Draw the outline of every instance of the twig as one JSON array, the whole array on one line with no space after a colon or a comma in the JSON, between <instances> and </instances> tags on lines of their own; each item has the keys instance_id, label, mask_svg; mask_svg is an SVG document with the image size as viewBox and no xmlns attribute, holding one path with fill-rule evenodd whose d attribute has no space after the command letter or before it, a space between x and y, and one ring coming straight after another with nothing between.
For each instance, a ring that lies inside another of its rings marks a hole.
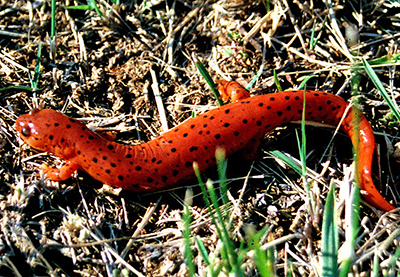
<instances>
[{"instance_id":1,"label":"twig","mask_svg":"<svg viewBox=\"0 0 400 277\"><path fill-rule=\"evenodd\" d=\"M161 124L162 126L162 131L165 132L169 130L168 124L167 120L164 106L162 101L162 97L159 88L157 78L155 72L152 68L150 68L150 72L152 77L152 80L153 82L151 86L154 94L155 96L156 104L159 112Z\"/></svg>"}]
</instances>

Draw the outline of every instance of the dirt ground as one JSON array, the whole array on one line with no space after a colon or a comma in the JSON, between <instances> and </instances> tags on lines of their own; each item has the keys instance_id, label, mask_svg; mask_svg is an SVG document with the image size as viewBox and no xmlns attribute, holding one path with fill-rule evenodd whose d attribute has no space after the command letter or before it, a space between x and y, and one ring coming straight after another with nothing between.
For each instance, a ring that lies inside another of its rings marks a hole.
<instances>
[{"instance_id":1,"label":"dirt ground","mask_svg":"<svg viewBox=\"0 0 400 277\"><path fill-rule=\"evenodd\" d=\"M183 254L182 225L183 202L188 186L193 194L191 235L201 239L210 255L218 255L218 237L212 224L196 181L191 181L171 190L153 193L118 192L103 188L102 184L80 170L64 182L52 182L38 174L37 167L44 163L58 167L64 161L49 154L38 152L22 142L13 126L17 117L34 108L50 108L82 121L94 129L115 133L117 141L126 144L146 143L195 114L201 114L217 106L217 102L206 82L195 66L194 57L201 61L213 79L234 80L245 86L256 79L250 90L252 95L278 92L274 72L282 90L295 89L306 79L306 89L326 91L341 96L347 100L355 98L374 129L380 155L375 175L380 175L382 194L394 204L400 204L399 184L400 170L397 160L398 125L389 108L362 67L361 58L376 62L374 70L395 102L399 96L399 76L396 66L399 41L400 5L395 0L354 1L288 0L272 1L123 1L115 4L108 0L95 2L96 8L81 10L64 8L79 5L73 1L56 1L55 22L55 39L51 40L51 1L0 0L0 125L0 276L188 276ZM312 183L311 196L315 201L314 214L310 214L306 192L298 174L267 153L272 148L299 158L295 132L300 132L300 125L289 124L268 135L255 162L243 162L240 155L229 158L230 198L233 223L230 233L239 246L249 226L258 230L270 225L270 235L261 242L275 241L276 276L286 276L290 270L294 276L321 276L321 229L323 209L330 179L334 178L337 185L338 220L342 254L346 227L344 207L345 189L339 189L351 175L352 150L350 140L340 132L330 144L334 129L307 126L307 165L321 181ZM355 247L353 276L369 276L376 262L385 273L398 248L399 212L386 214L362 202L361 207L359 236ZM207 276L207 267L193 243L194 262L199 276ZM247 276L260 276L252 258L250 254L242 261ZM214 168L202 178L218 179ZM400 266L398 261L393 270L397 272Z\"/></svg>"}]
</instances>

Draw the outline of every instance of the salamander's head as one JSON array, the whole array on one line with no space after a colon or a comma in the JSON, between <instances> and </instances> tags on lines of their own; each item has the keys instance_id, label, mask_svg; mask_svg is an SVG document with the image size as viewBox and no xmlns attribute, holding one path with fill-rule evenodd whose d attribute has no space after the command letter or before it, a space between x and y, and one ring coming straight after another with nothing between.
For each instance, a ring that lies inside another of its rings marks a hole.
<instances>
[{"instance_id":1,"label":"salamander's head","mask_svg":"<svg viewBox=\"0 0 400 277\"><path fill-rule=\"evenodd\" d=\"M22 139L34 148L39 150L53 152L50 147L54 144L62 131L60 127L56 127L60 125L60 122L65 121L67 117L60 113L56 111L48 109L33 109L27 114L21 116L16 120L15 127L16 130L19 134Z\"/></svg>"}]
</instances>

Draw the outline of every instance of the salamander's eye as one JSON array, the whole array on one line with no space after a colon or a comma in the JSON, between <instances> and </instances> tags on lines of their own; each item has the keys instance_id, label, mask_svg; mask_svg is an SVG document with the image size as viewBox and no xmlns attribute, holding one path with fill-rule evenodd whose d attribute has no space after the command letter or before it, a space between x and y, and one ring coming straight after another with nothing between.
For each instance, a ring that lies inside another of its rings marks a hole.
<instances>
[{"instance_id":1,"label":"salamander's eye","mask_svg":"<svg viewBox=\"0 0 400 277\"><path fill-rule=\"evenodd\" d=\"M23 127L21 130L21 134L25 137L27 137L31 135L31 129L28 127Z\"/></svg>"}]
</instances>

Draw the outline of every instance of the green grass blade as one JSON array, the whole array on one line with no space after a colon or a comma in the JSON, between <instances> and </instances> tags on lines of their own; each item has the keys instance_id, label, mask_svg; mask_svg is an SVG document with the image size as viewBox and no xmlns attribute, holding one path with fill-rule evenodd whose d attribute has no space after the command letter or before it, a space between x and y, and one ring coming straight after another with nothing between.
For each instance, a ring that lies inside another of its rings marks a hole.
<instances>
[{"instance_id":1,"label":"green grass blade","mask_svg":"<svg viewBox=\"0 0 400 277\"><path fill-rule=\"evenodd\" d=\"M9 87L0 88L0 92L6 91L9 90L20 90L31 91L32 93L33 89L32 88L23 86L7 86Z\"/></svg>"},{"instance_id":2,"label":"green grass blade","mask_svg":"<svg viewBox=\"0 0 400 277\"><path fill-rule=\"evenodd\" d=\"M31 84L32 88L34 91L37 90L37 87L40 75L41 59L41 43L39 43L38 48L37 58L36 63L34 76L32 80L31 79Z\"/></svg>"},{"instance_id":3,"label":"green grass blade","mask_svg":"<svg viewBox=\"0 0 400 277\"><path fill-rule=\"evenodd\" d=\"M246 230L246 237L251 238L249 243L250 247L254 252L254 259L259 275L263 277L269 277L276 276L276 272L275 265L276 263L274 254L275 250L273 246L265 250L263 250L260 243L261 239L265 234L271 230L268 226L265 227L260 231L256 233L254 227L250 225Z\"/></svg>"},{"instance_id":4,"label":"green grass blade","mask_svg":"<svg viewBox=\"0 0 400 277\"><path fill-rule=\"evenodd\" d=\"M398 106L393 102L383 85L374 71L368 62L363 58L362 57L362 62L367 73L378 90L390 108L397 120L400 122L400 114Z\"/></svg>"},{"instance_id":5,"label":"green grass blade","mask_svg":"<svg viewBox=\"0 0 400 277\"><path fill-rule=\"evenodd\" d=\"M308 76L303 80L299 86L298 90L302 90L306 88L305 87L306 84L311 78L316 77L318 76L316 75L311 75L309 76Z\"/></svg>"},{"instance_id":6,"label":"green grass blade","mask_svg":"<svg viewBox=\"0 0 400 277\"><path fill-rule=\"evenodd\" d=\"M193 254L191 248L191 230L190 225L192 220L190 211L189 206L189 202L191 201L192 195L191 196L187 189L187 191L187 192L185 196L184 207L184 211L182 216L183 222L183 228L182 232L184 247L184 253L185 263L186 263L189 276L195 276L196 271L195 266L193 262Z\"/></svg>"},{"instance_id":7,"label":"green grass blade","mask_svg":"<svg viewBox=\"0 0 400 277\"><path fill-rule=\"evenodd\" d=\"M216 156L218 177L219 175L220 186L219 184L222 200L223 205L226 206L229 202L227 195L228 188L226 183L227 177L226 178L227 162L225 153L225 149L221 148L222 147L217 147L215 155Z\"/></svg>"},{"instance_id":8,"label":"green grass blade","mask_svg":"<svg viewBox=\"0 0 400 277\"><path fill-rule=\"evenodd\" d=\"M350 226L350 228L346 228L345 239L345 243L346 249L344 250L345 256L340 267L340 277L344 277L348 275L351 271L354 262L355 256L355 249L357 238L360 216L360 194L359 181L357 177L354 180L356 184L353 186L353 190L351 196L350 202L346 206L346 211L345 222L346 226ZM357 136L360 133L359 128L360 117L355 116L354 128L355 128L354 132ZM357 151L354 151L354 164L358 164L359 157ZM359 168L355 165L355 171L354 176L361 176L358 172ZM354 149L358 149L358 138L354 144Z\"/></svg>"},{"instance_id":9,"label":"green grass blade","mask_svg":"<svg viewBox=\"0 0 400 277\"><path fill-rule=\"evenodd\" d=\"M302 174L302 169L290 158L281 152L277 150L274 150L266 152L273 157L277 158L284 162L287 165L294 170L301 176Z\"/></svg>"},{"instance_id":10,"label":"green grass blade","mask_svg":"<svg viewBox=\"0 0 400 277\"><path fill-rule=\"evenodd\" d=\"M94 9L100 17L104 17L104 16L98 7L95 0L87 0L87 2L91 9L92 10Z\"/></svg>"},{"instance_id":11,"label":"green grass blade","mask_svg":"<svg viewBox=\"0 0 400 277\"><path fill-rule=\"evenodd\" d=\"M279 92L282 91L282 87L281 86L277 75L275 70L273 71L274 79L275 83Z\"/></svg>"},{"instance_id":12,"label":"green grass blade","mask_svg":"<svg viewBox=\"0 0 400 277\"><path fill-rule=\"evenodd\" d=\"M51 37L50 35L51 40L53 40L55 36L55 21L56 5L56 0L51 0Z\"/></svg>"},{"instance_id":13,"label":"green grass blade","mask_svg":"<svg viewBox=\"0 0 400 277\"><path fill-rule=\"evenodd\" d=\"M90 5L79 5L77 6L66 6L62 7L65 9L78 10L92 10Z\"/></svg>"},{"instance_id":14,"label":"green grass blade","mask_svg":"<svg viewBox=\"0 0 400 277\"><path fill-rule=\"evenodd\" d=\"M193 60L197 68L201 75L206 81L208 85L213 93L217 101L219 106L222 106L223 104L223 103L217 90L215 89L216 85L208 72L202 63L198 60L196 56L193 55Z\"/></svg>"},{"instance_id":15,"label":"green grass blade","mask_svg":"<svg viewBox=\"0 0 400 277\"><path fill-rule=\"evenodd\" d=\"M314 49L316 44L317 44L318 38L315 38L315 27L316 21L313 22L313 23L310 39L310 50L313 50Z\"/></svg>"},{"instance_id":16,"label":"green grass blade","mask_svg":"<svg viewBox=\"0 0 400 277\"><path fill-rule=\"evenodd\" d=\"M322 257L322 276L325 277L338 276L338 260L337 262L339 241L338 232L338 228L335 213L335 189L334 182L331 182L329 191L327 197L324 211L323 215L322 232L322 243L321 247Z\"/></svg>"}]
</instances>

